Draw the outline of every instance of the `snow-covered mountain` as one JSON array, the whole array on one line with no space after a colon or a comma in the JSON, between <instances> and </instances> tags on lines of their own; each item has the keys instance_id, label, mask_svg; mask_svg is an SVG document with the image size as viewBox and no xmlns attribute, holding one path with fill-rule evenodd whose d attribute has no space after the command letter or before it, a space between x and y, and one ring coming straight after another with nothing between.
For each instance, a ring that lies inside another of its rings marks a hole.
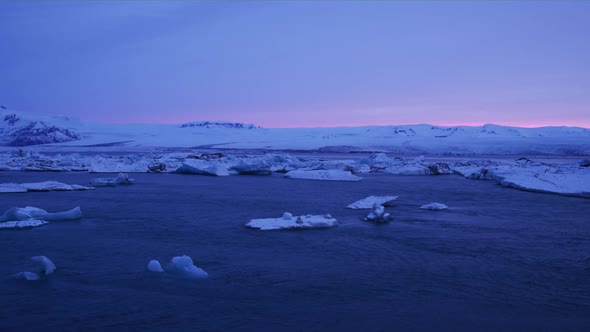
<instances>
[{"instance_id":1,"label":"snow-covered mountain","mask_svg":"<svg viewBox=\"0 0 590 332\"><path fill-rule=\"evenodd\" d=\"M225 128L242 129L246 128L247 129L254 129L259 127L252 124L238 123L219 121L196 121L182 124L180 128L204 127L205 128Z\"/></svg>"},{"instance_id":2,"label":"snow-covered mountain","mask_svg":"<svg viewBox=\"0 0 590 332\"><path fill-rule=\"evenodd\" d=\"M403 154L463 155L478 154L513 155L590 155L590 129L574 127L556 127L524 128L495 125L442 127L424 124L416 125L323 128L261 128L251 124L207 121L186 123L181 125L143 124L111 124L87 122L64 117L35 115L0 109L0 145L15 146L42 144L58 149L62 147L78 147L83 150L97 147L121 150L148 147L183 148L205 147L214 148L286 150L300 150L334 152L379 151Z\"/></svg>"},{"instance_id":3,"label":"snow-covered mountain","mask_svg":"<svg viewBox=\"0 0 590 332\"><path fill-rule=\"evenodd\" d=\"M69 118L49 117L33 117L10 111L6 109L0 109L0 145L13 146L23 146L43 144L67 142L81 139L81 137L75 130L67 125Z\"/></svg>"}]
</instances>

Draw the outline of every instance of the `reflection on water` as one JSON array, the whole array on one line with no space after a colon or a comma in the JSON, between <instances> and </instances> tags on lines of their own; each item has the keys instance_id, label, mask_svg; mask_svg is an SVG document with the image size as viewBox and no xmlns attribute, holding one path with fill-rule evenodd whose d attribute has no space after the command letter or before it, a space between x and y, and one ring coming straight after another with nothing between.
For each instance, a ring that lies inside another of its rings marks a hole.
<instances>
[{"instance_id":1,"label":"reflection on water","mask_svg":"<svg viewBox=\"0 0 590 332\"><path fill-rule=\"evenodd\" d=\"M319 182L268 177L235 176L219 178L165 174L134 174L136 185L83 192L1 194L0 213L12 206L32 205L54 212L80 205L85 217L79 222L56 222L33 230L0 232L0 277L26 270L31 256L44 255L52 259L58 269L49 280L34 283L0 279L0 331L25 330L189 330L193 331L262 330L306 331L479 330L488 331L557 330L586 331L590 323L590 200L517 191L482 181L472 181L453 176L430 177L370 175L360 182ZM242 227L252 218L281 216L285 210L294 214L331 213L342 225L327 230L262 232ZM185 280L147 272L146 265L152 258L167 262L171 256L189 255L210 275L208 280ZM387 208L396 218L390 225L372 225L361 220L369 211L344 209L347 204L369 195L400 195L395 207ZM0 172L0 182L25 182L51 179L69 183L85 184L97 174L55 174ZM446 203L451 209L437 212L421 210L417 207L430 202Z\"/></svg>"}]
</instances>

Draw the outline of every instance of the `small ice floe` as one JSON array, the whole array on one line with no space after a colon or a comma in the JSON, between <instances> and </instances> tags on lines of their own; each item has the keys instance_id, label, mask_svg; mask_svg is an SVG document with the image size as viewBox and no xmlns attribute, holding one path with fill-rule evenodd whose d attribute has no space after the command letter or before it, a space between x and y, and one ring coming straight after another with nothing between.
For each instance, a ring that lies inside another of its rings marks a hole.
<instances>
[{"instance_id":1,"label":"small ice floe","mask_svg":"<svg viewBox=\"0 0 590 332\"><path fill-rule=\"evenodd\" d=\"M46 182L30 183L24 183L20 184L14 183L4 183L0 184L0 193L9 193L32 192L57 191L76 191L91 190L95 188L91 187L88 187L74 184L72 185L54 181L44 181Z\"/></svg>"},{"instance_id":2,"label":"small ice floe","mask_svg":"<svg viewBox=\"0 0 590 332\"><path fill-rule=\"evenodd\" d=\"M148 263L147 267L149 271L154 272L164 272L164 271L161 265L158 260L152 260Z\"/></svg>"},{"instance_id":3,"label":"small ice floe","mask_svg":"<svg viewBox=\"0 0 590 332\"><path fill-rule=\"evenodd\" d=\"M48 223L48 221L69 220L79 220L82 216L80 207L76 207L68 211L51 213L39 208L28 206L23 208L14 207L8 210L1 215L0 216L0 229L18 229L31 228L44 225Z\"/></svg>"},{"instance_id":4,"label":"small ice floe","mask_svg":"<svg viewBox=\"0 0 590 332\"><path fill-rule=\"evenodd\" d=\"M133 183L135 179L129 178L128 174L124 173L120 173L116 176L118 177L108 178L95 178L90 181L93 186L98 187L107 186L128 185Z\"/></svg>"},{"instance_id":5,"label":"small ice floe","mask_svg":"<svg viewBox=\"0 0 590 332\"><path fill-rule=\"evenodd\" d=\"M26 220L20 220L14 221L0 222L0 230L3 229L25 229L32 228L48 224L48 222L42 220L34 219L30 219Z\"/></svg>"},{"instance_id":6,"label":"small ice floe","mask_svg":"<svg viewBox=\"0 0 590 332\"><path fill-rule=\"evenodd\" d=\"M194 265L193 260L188 256L184 255L182 256L177 256L172 258L171 262L166 265L166 269L163 269L159 261L155 260L151 260L148 264L148 271L160 273L164 272L183 277L188 278L199 279L203 279L208 277L208 273L202 269Z\"/></svg>"},{"instance_id":7,"label":"small ice floe","mask_svg":"<svg viewBox=\"0 0 590 332\"><path fill-rule=\"evenodd\" d=\"M385 212L385 207L376 203L373 206L373 211L368 214L363 220L378 223L385 223L391 221L393 218L390 214Z\"/></svg>"},{"instance_id":8,"label":"small ice floe","mask_svg":"<svg viewBox=\"0 0 590 332\"><path fill-rule=\"evenodd\" d=\"M81 210L79 206L67 211L51 213L39 208L35 207L28 206L23 208L15 207L8 210L1 215L0 216L0 222L4 221L21 220L34 219L38 219L47 221L64 220L76 220L81 218L82 216Z\"/></svg>"},{"instance_id":9,"label":"small ice floe","mask_svg":"<svg viewBox=\"0 0 590 332\"><path fill-rule=\"evenodd\" d=\"M231 167L230 169L236 172L241 175L272 175L271 165L264 161L256 160L253 162L248 163L241 159L238 164Z\"/></svg>"},{"instance_id":10,"label":"small ice floe","mask_svg":"<svg viewBox=\"0 0 590 332\"><path fill-rule=\"evenodd\" d=\"M211 176L228 176L230 175L226 167L214 161L194 160L187 160L180 165L173 173L182 174L204 175Z\"/></svg>"},{"instance_id":11,"label":"small ice floe","mask_svg":"<svg viewBox=\"0 0 590 332\"><path fill-rule=\"evenodd\" d=\"M320 215L313 215L293 216L290 212L285 212L281 218L273 218L253 219L244 226L248 227L263 230L294 229L329 228L337 225L339 223L330 214Z\"/></svg>"},{"instance_id":12,"label":"small ice floe","mask_svg":"<svg viewBox=\"0 0 590 332\"><path fill-rule=\"evenodd\" d=\"M438 203L431 203L429 204L423 205L419 208L421 209L434 210L443 210L448 208L448 206L444 204Z\"/></svg>"},{"instance_id":13,"label":"small ice floe","mask_svg":"<svg viewBox=\"0 0 590 332\"><path fill-rule=\"evenodd\" d=\"M396 200L399 196L370 196L363 199L357 201L347 206L347 208L352 209L369 209L373 208L375 204L386 206L390 205L392 201Z\"/></svg>"},{"instance_id":14,"label":"small ice floe","mask_svg":"<svg viewBox=\"0 0 590 332\"><path fill-rule=\"evenodd\" d=\"M30 259L38 264L38 272L32 272L26 271L20 272L10 276L10 278L14 279L23 280L30 280L28 281L36 280L40 280L44 276L50 275L56 270L56 266L54 264L50 259L45 256L34 256Z\"/></svg>"},{"instance_id":15,"label":"small ice floe","mask_svg":"<svg viewBox=\"0 0 590 332\"><path fill-rule=\"evenodd\" d=\"M350 171L346 171L337 169L330 170L294 170L289 172L284 175L288 178L299 179L322 180L341 181L358 181L362 180L362 177L354 176Z\"/></svg>"}]
</instances>

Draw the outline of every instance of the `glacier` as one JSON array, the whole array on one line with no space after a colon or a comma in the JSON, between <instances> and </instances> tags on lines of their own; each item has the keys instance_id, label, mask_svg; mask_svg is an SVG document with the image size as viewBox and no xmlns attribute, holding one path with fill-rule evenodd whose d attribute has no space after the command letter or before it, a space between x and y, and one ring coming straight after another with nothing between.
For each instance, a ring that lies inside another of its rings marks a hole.
<instances>
[{"instance_id":1,"label":"glacier","mask_svg":"<svg viewBox=\"0 0 590 332\"><path fill-rule=\"evenodd\" d=\"M263 128L250 124L215 121L190 122L180 125L128 124L108 124L87 122L72 118L49 115L41 115L11 110L0 109L0 145L15 146L47 145L65 148L73 147L118 150L157 148L191 148L198 147L261 150L290 150L332 152L380 151L389 153L409 155L421 154L428 155L569 155L590 156L590 129L575 127L554 127L522 128L488 124L481 126L439 126L427 124L321 128ZM419 169L409 169L404 172L419 172Z\"/></svg>"}]
</instances>

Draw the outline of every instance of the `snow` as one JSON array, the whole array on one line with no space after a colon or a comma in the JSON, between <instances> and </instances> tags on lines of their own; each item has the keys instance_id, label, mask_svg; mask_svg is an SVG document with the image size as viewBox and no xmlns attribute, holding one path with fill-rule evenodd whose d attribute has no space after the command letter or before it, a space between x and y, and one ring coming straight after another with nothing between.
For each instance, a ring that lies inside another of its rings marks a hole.
<instances>
[{"instance_id":1,"label":"snow","mask_svg":"<svg viewBox=\"0 0 590 332\"><path fill-rule=\"evenodd\" d=\"M255 149L337 151L341 152L376 151L405 154L472 155L476 154L513 155L523 154L534 155L546 154L559 155L567 154L590 155L590 130L585 128L567 127L518 128L495 125L442 127L425 124L416 125L321 128L259 128L254 125L235 123L204 121L188 123L184 125L146 124L108 124L87 122L69 118L25 113L11 110L0 110L0 145L21 145L51 143L53 147L72 147L109 149L114 150L125 148L189 148L197 146L217 147L231 149ZM118 169L117 172L133 172L129 169ZM419 169L408 169L404 172L419 172Z\"/></svg>"},{"instance_id":2,"label":"snow","mask_svg":"<svg viewBox=\"0 0 590 332\"><path fill-rule=\"evenodd\" d=\"M295 179L323 180L334 181L359 181L363 178L353 175L350 171L336 170L294 170L285 174L285 177Z\"/></svg>"},{"instance_id":3,"label":"snow","mask_svg":"<svg viewBox=\"0 0 590 332\"><path fill-rule=\"evenodd\" d=\"M328 214L324 215L311 215L293 216L290 212L285 212L281 218L275 218L253 219L244 226L248 227L263 230L295 229L301 229L324 228L332 227L337 225L337 220Z\"/></svg>"},{"instance_id":4,"label":"snow","mask_svg":"<svg viewBox=\"0 0 590 332\"><path fill-rule=\"evenodd\" d=\"M369 209L373 208L375 204L387 206L389 204L394 200L395 200L400 196L370 196L365 198L364 198L348 205L347 208L352 209Z\"/></svg>"},{"instance_id":5,"label":"snow","mask_svg":"<svg viewBox=\"0 0 590 332\"><path fill-rule=\"evenodd\" d=\"M393 218L390 214L385 212L385 208L381 205L375 203L373 206L373 210L364 218L365 221L369 221L377 223L385 223L391 221Z\"/></svg>"},{"instance_id":6,"label":"snow","mask_svg":"<svg viewBox=\"0 0 590 332\"><path fill-rule=\"evenodd\" d=\"M43 181L45 182L31 183L24 183L20 184L12 183L0 183L0 193L14 193L25 192L54 191L76 191L91 190L95 188L91 187L88 187L74 184L72 185L54 181Z\"/></svg>"},{"instance_id":7,"label":"snow","mask_svg":"<svg viewBox=\"0 0 590 332\"><path fill-rule=\"evenodd\" d=\"M152 260L148 263L147 267L149 271L153 272L157 272L159 273L164 272L164 271L161 265L158 260Z\"/></svg>"},{"instance_id":8,"label":"snow","mask_svg":"<svg viewBox=\"0 0 590 332\"><path fill-rule=\"evenodd\" d=\"M128 174L124 173L120 173L116 176L118 177L110 178L95 178L90 181L93 186L98 187L105 186L109 186L126 185L131 184L135 181L133 180L135 179L129 178Z\"/></svg>"},{"instance_id":9,"label":"snow","mask_svg":"<svg viewBox=\"0 0 590 332\"><path fill-rule=\"evenodd\" d=\"M448 208L448 206L444 204L440 203L433 202L425 205L423 205L420 207L421 209L434 210L443 210Z\"/></svg>"},{"instance_id":10,"label":"snow","mask_svg":"<svg viewBox=\"0 0 590 332\"><path fill-rule=\"evenodd\" d=\"M169 152L156 154L152 152L109 155L78 154L60 155L45 155L35 152L20 150L12 153L0 153L0 169L15 170L59 171L146 172L150 171L223 176L234 174L251 174L258 175L275 173L286 173L285 177L289 178L323 180L360 181L359 174L374 173L397 175L436 175L459 174L469 179L490 180L504 186L524 190L585 197L590 197L589 163L581 158L575 162L546 164L523 158L514 161L498 158L494 161L477 159L471 160L462 160L455 157L448 158L430 157L403 158L383 153L375 153L359 159L335 159L323 160L318 157L298 157L283 153L261 153L257 150L254 155L239 154L180 152ZM38 183L0 183L0 193L15 193L31 191L68 190L87 190L95 188L49 181ZM112 185L122 180L110 178L95 179L93 183L99 186ZM577 137L579 132L574 131L570 137Z\"/></svg>"}]
</instances>

